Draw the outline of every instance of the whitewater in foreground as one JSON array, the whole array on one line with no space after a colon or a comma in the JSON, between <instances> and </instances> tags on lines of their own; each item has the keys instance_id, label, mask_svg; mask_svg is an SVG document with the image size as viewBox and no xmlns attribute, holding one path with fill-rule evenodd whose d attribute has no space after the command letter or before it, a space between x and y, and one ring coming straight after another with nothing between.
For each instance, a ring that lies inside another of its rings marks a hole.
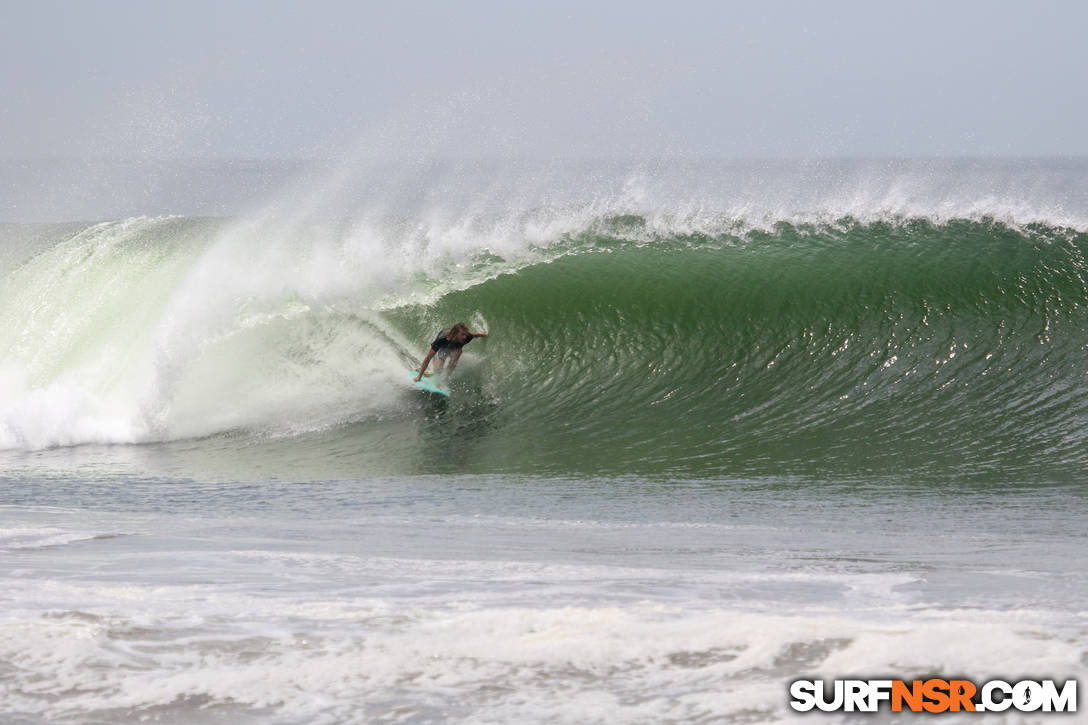
<instances>
[{"instance_id":1,"label":"whitewater in foreground","mask_svg":"<svg viewBox=\"0 0 1088 725\"><path fill-rule=\"evenodd\" d=\"M914 162L869 161L423 168L397 175L228 166L215 173L216 204L171 194L118 205L112 199L6 201L0 243L0 711L12 723L841 722L848 716L795 714L788 707L788 682L800 678L963 676L976 681L1083 677L1088 666L1088 488L1088 164L1074 161ZM461 319L492 334L467 348L449 401L426 398L406 378L437 330ZM1008 713L943 717L951 722L1040 723L1056 716ZM178 166L197 181L209 170Z\"/></svg>"}]
</instances>

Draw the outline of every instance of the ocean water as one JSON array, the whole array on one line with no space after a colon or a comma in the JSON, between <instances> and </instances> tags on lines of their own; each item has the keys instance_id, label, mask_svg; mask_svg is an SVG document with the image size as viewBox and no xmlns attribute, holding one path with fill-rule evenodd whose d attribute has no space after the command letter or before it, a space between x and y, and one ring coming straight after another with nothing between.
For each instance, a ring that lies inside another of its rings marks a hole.
<instances>
[{"instance_id":1,"label":"ocean water","mask_svg":"<svg viewBox=\"0 0 1088 725\"><path fill-rule=\"evenodd\" d=\"M0 167L0 499L0 715L5 723L689 723L853 722L847 715L797 715L787 707L791 680L854 677L1082 680L1088 667L1088 168L1085 160L661 162L638 164L360 164L51 163ZM447 402L416 391L407 378L436 331L460 319L491 334L467 347ZM1072 722L1077 716L1002 713L942 720L989 723Z\"/></svg>"}]
</instances>

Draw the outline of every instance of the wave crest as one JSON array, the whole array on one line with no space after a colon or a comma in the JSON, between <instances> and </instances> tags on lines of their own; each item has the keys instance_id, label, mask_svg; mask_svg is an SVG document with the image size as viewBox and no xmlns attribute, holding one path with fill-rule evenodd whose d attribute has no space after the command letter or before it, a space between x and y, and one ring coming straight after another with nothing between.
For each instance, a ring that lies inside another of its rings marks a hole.
<instances>
[{"instance_id":1,"label":"wave crest","mask_svg":"<svg viewBox=\"0 0 1088 725\"><path fill-rule=\"evenodd\" d=\"M149 442L218 435L302 437L334 431L375 454L385 470L430 471L459 465L482 471L664 473L685 475L822 470L1061 469L1086 462L1084 347L1088 331L1088 235L1069 226L1008 224L994 219L850 218L754 224L743 218L693 218L681 209L672 215L629 213L582 217L528 212L453 226L408 219L277 224L249 220L139 219L69 230L0 277L4 402L0 407L0 447L30 449L94 442ZM405 377L435 330L460 318L491 328L494 336L470 347L446 424L420 432L421 412ZM474 455L450 455L468 440Z\"/></svg>"}]
</instances>

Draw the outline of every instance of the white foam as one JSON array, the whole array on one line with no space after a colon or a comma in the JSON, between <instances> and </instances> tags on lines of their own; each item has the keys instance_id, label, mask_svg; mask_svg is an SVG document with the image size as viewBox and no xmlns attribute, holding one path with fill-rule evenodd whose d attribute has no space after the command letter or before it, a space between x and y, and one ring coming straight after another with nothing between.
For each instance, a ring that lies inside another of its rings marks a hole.
<instances>
[{"instance_id":1,"label":"white foam","mask_svg":"<svg viewBox=\"0 0 1088 725\"><path fill-rule=\"evenodd\" d=\"M76 531L53 528L42 528L21 527L15 528L0 529L0 551L8 550L10 551L61 546L71 543L91 540L111 535L107 534L84 531Z\"/></svg>"},{"instance_id":2,"label":"white foam","mask_svg":"<svg viewBox=\"0 0 1088 725\"><path fill-rule=\"evenodd\" d=\"M801 609L791 614L770 614L716 606L680 607L651 603L593 607L422 607L370 600L283 602L281 610L257 597L230 597L233 616L187 611L179 589L128 591L134 607L153 605L152 615L93 612L12 613L0 623L0 661L21 665L0 687L5 708L50 720L117 712L130 716L192 698L255 712L268 707L273 722L349 722L363 713L378 719L396 711L421 717L437 708L447 722L687 722L700 719L744 717L753 722L776 722L791 717L785 707L787 682L802 676L953 671L978 677L1009 673L1009 656L1015 655L1017 672L1073 674L1083 669L1077 660L1085 642L1070 639L1046 613L969 611L833 612ZM126 599L110 591L115 607Z\"/></svg>"},{"instance_id":3,"label":"white foam","mask_svg":"<svg viewBox=\"0 0 1088 725\"><path fill-rule=\"evenodd\" d=\"M430 304L445 294L569 252L572 238L613 216L638 215L646 224L611 233L642 243L688 234L714 236L772 228L779 222L834 225L848 217L861 223L923 218L939 223L953 219L992 219L1021 228L1036 222L1088 230L1084 170L1064 172L1040 166L953 162L758 162L717 165L647 165L600 170L573 168L463 168L389 178L389 166L374 170L355 158L233 222L136 218L89 226L0 277L0 448L36 449L85 443L125 443L214 434L237 428L290 433L317 429L395 408L398 381L420 342L403 340L382 320L381 311L404 304ZM328 222L332 210L348 217Z\"/></svg>"},{"instance_id":4,"label":"white foam","mask_svg":"<svg viewBox=\"0 0 1088 725\"><path fill-rule=\"evenodd\" d=\"M996 522L985 533L1002 546L995 561L978 554L978 531L963 531L959 516L933 517L927 502L906 516L925 513L928 531L881 536L845 507L795 527L787 509L769 515L778 528L711 523L704 526L649 522L540 519L471 514L454 502L452 516L394 513L338 518L339 492L290 485L298 497L324 496L329 517L184 513L113 513L111 509L6 509L0 542L7 566L0 574L0 715L33 723L130 722L145 718L196 725L218 721L333 724L372 721L618 723L715 721L807 722L787 711L787 683L796 678L954 676L1083 677L1087 642L1077 572L1040 567L1042 579L1005 583L1007 566L1075 549L1075 536L1009 540ZM93 549L42 546L52 541L130 530L140 535L106 540ZM975 585L989 576L1003 592L990 606L972 606ZM233 484L209 493L198 485L191 489L228 507ZM1069 586L1062 598L1036 597L1035 588ZM917 586L941 577L949 578L919 592ZM969 722L998 723L1001 718L973 717ZM659 497L638 506L648 512ZM275 504L276 491L260 489Z\"/></svg>"}]
</instances>

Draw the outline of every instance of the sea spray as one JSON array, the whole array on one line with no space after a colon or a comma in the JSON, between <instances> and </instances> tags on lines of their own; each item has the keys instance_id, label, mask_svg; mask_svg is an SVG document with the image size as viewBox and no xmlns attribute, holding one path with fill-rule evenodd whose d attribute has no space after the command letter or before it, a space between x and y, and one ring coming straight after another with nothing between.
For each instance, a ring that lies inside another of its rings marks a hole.
<instances>
[{"instance_id":1,"label":"sea spray","mask_svg":"<svg viewBox=\"0 0 1088 725\"><path fill-rule=\"evenodd\" d=\"M881 470L892 464L912 469L1066 470L1085 461L1086 234L1075 228L1037 223L1014 225L992 219L903 218L754 222L741 218L632 213L584 218L581 211L539 209L467 218L445 225L398 217L338 219L139 219L90 226L59 239L0 280L6 329L1 444L17 450L102 442L150 442L219 435L284 438L350 426L361 449L383 439L383 469L418 471L422 461L414 432L420 413L403 379L436 329L463 318L485 323L495 334L469 348L453 400L459 425L441 426L426 436L439 449L464 444L465 429L477 431L467 464L472 470L563 473L625 471L710 475L741 471Z\"/></svg>"}]
</instances>

